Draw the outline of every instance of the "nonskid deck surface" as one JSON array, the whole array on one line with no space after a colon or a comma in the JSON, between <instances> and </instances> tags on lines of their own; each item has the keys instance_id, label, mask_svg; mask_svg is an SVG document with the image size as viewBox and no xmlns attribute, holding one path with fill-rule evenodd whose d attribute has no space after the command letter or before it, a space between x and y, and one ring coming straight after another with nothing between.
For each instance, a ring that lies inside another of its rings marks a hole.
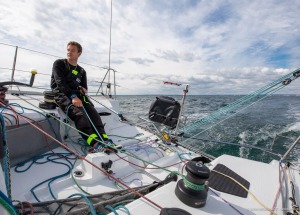
<instances>
[{"instance_id":1,"label":"nonskid deck surface","mask_svg":"<svg viewBox=\"0 0 300 215\"><path fill-rule=\"evenodd\" d=\"M108 155L102 152L89 154L84 157L86 159L102 169L102 171L94 167L84 160L79 160L70 159L68 163L65 159L58 159L59 156L70 153L63 148L58 148L52 151L58 156L53 155L43 157L35 162L31 167L31 161L27 162L24 166L18 166L17 171L11 170L12 182L12 197L21 201L37 202L35 201L48 201L54 198L61 199L66 198L75 193L80 193L95 194L109 192L121 189L127 189L121 182L129 187L137 187L151 184L155 181L163 180L169 173L148 164L151 163L161 166L170 166L169 171L177 171L181 169L183 165L175 152L168 151L167 153L159 148L158 144L150 139L150 140L138 144L136 143L129 145L128 142L123 146L124 152L112 153ZM113 177L121 181L118 183L101 171L107 172ZM67 175L56 179L52 181L51 178L56 177L65 174ZM132 157L131 155L142 157L144 161ZM111 167L107 169L104 167L111 161ZM78 146L73 145L73 149L81 150ZM55 162L47 162L47 159ZM69 158L76 157L70 155ZM172 166L175 163L180 164Z\"/></svg>"},{"instance_id":2,"label":"nonskid deck surface","mask_svg":"<svg viewBox=\"0 0 300 215\"><path fill-rule=\"evenodd\" d=\"M118 115L96 103L97 111L111 113L101 117L107 133L114 142L124 148L116 154L114 153L106 154L102 152L84 155L84 159L75 159L75 155L71 153L65 147L78 154L83 154L83 146L76 141L80 136L77 131L66 127L63 123L59 126L62 145L47 152L42 156L34 158L30 157L29 161L18 166L15 173L15 167L11 168L12 190L12 196L15 200L28 202L49 201L56 199L65 199L76 193L91 195L147 185L164 180L170 173L175 172L179 175L185 175L185 162L201 155L173 145L166 145L154 134L138 126L134 126L127 122L120 121ZM251 183L249 190L253 195L248 194L247 198L243 198L210 188L208 192L207 204L203 208L197 209L187 206L178 199L174 192L177 183L171 182L146 196L163 207L175 207L184 209L192 214L270 214L269 209L275 209L276 214L284 214L282 207L282 196L279 191L279 179L281 174L278 162L267 164L240 158L223 155L207 165L212 171L215 166L222 164ZM126 206L132 214L159 214L159 209L143 199L132 202ZM30 109L24 109L24 115L35 120L40 120L46 117L37 113L40 109L34 107ZM291 171L291 176L295 182L296 198L299 199L299 173L296 168ZM50 113L64 121L65 115L58 109L53 110L45 110L43 114ZM105 105L118 110L118 103L102 98ZM21 107L15 107L20 110L22 106L28 105L26 101L16 97ZM34 96L31 101L37 106L42 97ZM283 183L282 187L291 193L290 187ZM124 210L118 210L118 214L125 214ZM285 206L290 209L290 202ZM63 155L69 159L62 158ZM15 98L11 95L10 99ZM70 122L71 126L75 126Z\"/></svg>"},{"instance_id":3,"label":"nonskid deck surface","mask_svg":"<svg viewBox=\"0 0 300 215\"><path fill-rule=\"evenodd\" d=\"M219 191L212 188L209 188L207 200L205 206L201 208L193 208L186 205L179 200L175 194L176 182L172 182L159 189L147 194L146 197L163 208L178 208L183 209L194 215L195 214L245 214L249 215L286 214L287 211L291 211L291 204L289 201L286 209L282 207L282 196L278 195L279 189L279 182L278 161L271 164L263 163L226 155L222 155L208 165L211 170L218 164L223 164L230 168L250 182L250 188L247 198L243 198L222 192ZM159 214L161 209L148 202L147 200L141 198L125 206L133 215L142 214ZM296 169L292 171L292 176L297 187L299 187L300 181L299 171ZM121 215L126 214L125 210L121 209L116 212ZM296 197L299 203L299 188L296 188ZM286 189L290 189L285 187L285 183L281 185ZM291 195L291 190L289 190L289 195ZM269 209L273 210L272 214Z\"/></svg>"}]
</instances>

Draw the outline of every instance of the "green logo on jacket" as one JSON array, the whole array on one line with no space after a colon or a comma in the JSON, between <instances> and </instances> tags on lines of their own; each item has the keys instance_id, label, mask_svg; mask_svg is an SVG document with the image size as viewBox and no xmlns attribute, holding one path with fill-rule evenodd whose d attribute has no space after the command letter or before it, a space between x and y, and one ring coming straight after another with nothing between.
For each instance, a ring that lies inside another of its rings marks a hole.
<instances>
[{"instance_id":1,"label":"green logo on jacket","mask_svg":"<svg viewBox=\"0 0 300 215\"><path fill-rule=\"evenodd\" d=\"M78 71L74 70L72 70L72 74L77 75L78 73Z\"/></svg>"}]
</instances>

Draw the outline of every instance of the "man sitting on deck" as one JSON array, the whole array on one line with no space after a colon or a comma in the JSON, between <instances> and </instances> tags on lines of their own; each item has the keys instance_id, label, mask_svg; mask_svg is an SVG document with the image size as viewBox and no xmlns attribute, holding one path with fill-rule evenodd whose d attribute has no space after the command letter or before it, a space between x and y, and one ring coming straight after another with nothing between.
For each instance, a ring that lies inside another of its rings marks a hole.
<instances>
[{"instance_id":1,"label":"man sitting on deck","mask_svg":"<svg viewBox=\"0 0 300 215\"><path fill-rule=\"evenodd\" d=\"M72 41L67 44L67 59L59 59L54 62L52 70L51 83L51 88L55 95L54 99L60 108L67 114L70 119L74 121L77 129L88 135L80 134L90 147L92 147L88 152L96 152L98 147L104 151L107 145L114 147L114 145L105 132L104 126L100 117L93 105L89 100L86 95L88 87L87 86L87 78L86 71L76 63L82 52L82 47L79 43ZM105 141L105 145L97 143L96 139ZM94 127L89 120L89 118L94 125Z\"/></svg>"}]
</instances>

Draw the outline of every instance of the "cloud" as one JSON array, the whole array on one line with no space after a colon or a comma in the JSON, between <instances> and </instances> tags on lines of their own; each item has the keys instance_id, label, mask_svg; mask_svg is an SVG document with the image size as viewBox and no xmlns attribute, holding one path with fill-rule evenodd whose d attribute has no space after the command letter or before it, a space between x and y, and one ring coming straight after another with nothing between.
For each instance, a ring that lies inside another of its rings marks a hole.
<instances>
[{"instance_id":1,"label":"cloud","mask_svg":"<svg viewBox=\"0 0 300 215\"><path fill-rule=\"evenodd\" d=\"M186 83L191 85L190 94L232 94L249 93L286 74L299 67L299 32L300 20L297 15L300 4L299 0L292 0L288 3L275 0L236 1L232 0L224 1L216 0L208 1L186 0L171 1L165 0L147 0L143 1L119 0L112 0L112 24L110 21L111 1L96 1L88 0L75 2L70 0L61 1L55 0L33 1L16 0L2 2L0 6L0 43L11 44L19 47L17 63L17 69L27 71L34 66L41 73L46 73L37 77L36 83L48 85L53 62L57 57L31 52L27 49L35 50L64 58L66 54L66 45L68 41L73 40L80 42L83 47L83 53L80 59L80 64L84 66L88 73L89 80L101 81L106 71L100 68L110 66L116 70L116 79L122 94L165 93L181 94L181 90L177 91L162 84L162 81L169 81ZM15 48L1 44L0 52L3 59L1 68L12 68ZM9 70L0 69L1 76L10 79ZM283 92L299 93L296 85ZM15 74L17 79L22 80L24 74L20 70ZM110 33L110 23L112 28Z\"/></svg>"},{"instance_id":2,"label":"cloud","mask_svg":"<svg viewBox=\"0 0 300 215\"><path fill-rule=\"evenodd\" d=\"M154 60L149 59L137 58L130 58L128 59L138 64L148 65L150 63L154 63Z\"/></svg>"}]
</instances>

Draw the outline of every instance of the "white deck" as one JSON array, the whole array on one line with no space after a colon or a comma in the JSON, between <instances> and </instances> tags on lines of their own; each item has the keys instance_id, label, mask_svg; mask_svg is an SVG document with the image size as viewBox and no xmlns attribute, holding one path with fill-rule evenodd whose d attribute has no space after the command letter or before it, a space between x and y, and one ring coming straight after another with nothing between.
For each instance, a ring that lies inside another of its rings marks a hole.
<instances>
[{"instance_id":1,"label":"white deck","mask_svg":"<svg viewBox=\"0 0 300 215\"><path fill-rule=\"evenodd\" d=\"M101 168L101 163L110 161L114 162L111 168L113 172L112 176L122 181L126 186L133 187L149 185L155 181L164 180L171 171L182 173L185 164L180 159L190 160L198 155L180 147L167 146L153 134L139 127L133 126L125 122L120 122L118 115L94 102L98 112L111 112L111 115L101 117L107 133L114 142L121 145L126 149L126 153L111 154L97 153L87 155L84 160L77 160L70 174L51 182L51 189L56 199L64 199L75 193L83 193L76 184L74 179L86 193L95 194L120 190L120 183L115 183L115 181L99 170L91 166L88 161ZM276 196L279 191L279 162L268 164L230 156L223 154L208 165L211 170L218 164L224 165L250 182L250 191L257 199L249 194L247 198L242 198L210 189L208 193L207 204L202 208L192 208L181 202L175 195L176 182L172 182L152 192L146 196L161 207L176 208L184 209L194 215L199 214L245 214L252 215L257 214L261 215L270 214L268 210L261 206L258 201L262 203L269 208L275 208L275 214L285 214L281 204L282 200L281 194L276 200ZM28 170L22 173L17 173L11 168L12 192L12 197L18 201L37 202L30 190L41 182L50 178L64 173L68 170L67 166L50 163L39 165L34 165ZM155 215L161 213L159 209L142 198L126 205L132 215ZM35 188L35 193L40 201L49 201L53 199L46 183ZM99 96L99 101L106 106L118 111L119 107L117 102ZM297 170L292 170L292 177L295 182L297 202L299 202L299 191L300 177ZM25 115L37 121L44 118L33 110L25 110ZM26 102L13 96L7 96L10 101L14 101L23 106L29 106ZM37 107L39 102L43 100L42 96L35 96L33 99L26 98ZM54 114L64 120L64 114L57 109L44 112ZM67 139L64 144L74 150L80 151L80 146L72 144ZM70 131L69 135L76 140L79 136L78 131ZM53 151L57 153L68 152L60 146ZM61 137L65 136L65 125L61 125ZM75 171L79 171L83 173L82 177L73 176ZM132 157L131 153L143 159L143 161ZM127 214L122 210L118 210L118 214ZM123 138L116 135L127 137L134 137L137 139ZM61 158L60 162L68 163ZM31 109L40 110L31 106ZM24 165L25 169L30 163ZM152 168L158 166L164 168ZM291 192L289 189L289 197Z\"/></svg>"},{"instance_id":2,"label":"white deck","mask_svg":"<svg viewBox=\"0 0 300 215\"><path fill-rule=\"evenodd\" d=\"M173 182L145 196L163 208L180 208L185 210L194 215L199 214L231 214L229 215L239 214L256 215L254 214L265 215L270 214L270 212L259 204L252 196L248 194L247 198L243 198L224 193L211 189L209 191L206 205L202 208L193 208L188 206L183 203L176 197L175 192L176 182ZM209 168L211 169L216 165L220 163L226 166L250 182L250 192L254 194L258 200L271 209L275 204L274 211L277 214L284 214L284 210L281 206L281 197L276 202L276 196L279 184L278 182L279 176L278 167L278 163L272 164L267 164L230 156L226 155L222 155L211 163L214 165ZM132 215L147 214L159 214L160 209L150 204L144 199L140 199L131 203L126 206ZM299 173L296 172L295 178L298 183L300 183ZM127 214L122 210L117 210L118 214ZM296 192L299 200L299 189Z\"/></svg>"}]
</instances>

